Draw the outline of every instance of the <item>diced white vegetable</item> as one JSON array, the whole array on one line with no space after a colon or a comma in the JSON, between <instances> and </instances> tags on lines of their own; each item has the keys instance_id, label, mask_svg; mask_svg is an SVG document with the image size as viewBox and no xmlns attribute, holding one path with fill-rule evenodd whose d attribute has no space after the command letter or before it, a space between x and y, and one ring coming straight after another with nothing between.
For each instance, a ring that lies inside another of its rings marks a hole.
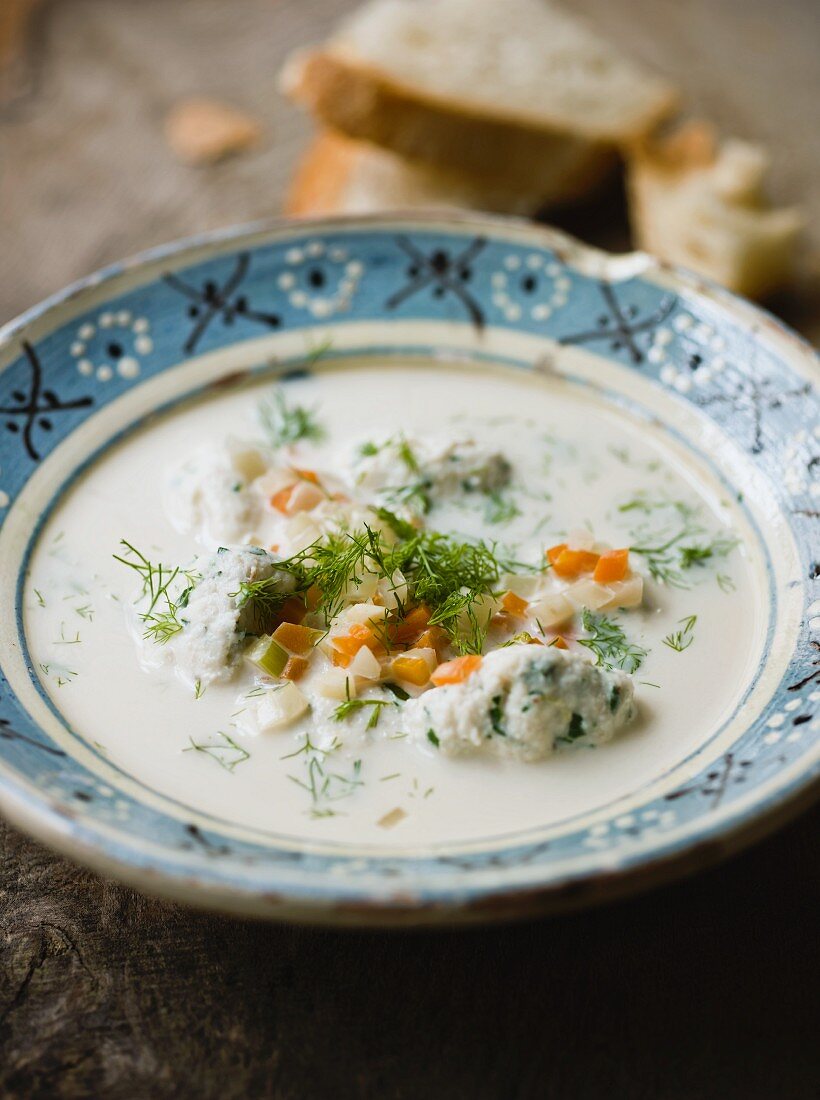
<instances>
[{"instance_id":1,"label":"diced white vegetable","mask_svg":"<svg viewBox=\"0 0 820 1100\"><path fill-rule=\"evenodd\" d=\"M380 678L382 670L380 663L370 649L366 646L362 646L352 660L347 670L351 674L369 680L376 680Z\"/></svg>"},{"instance_id":2,"label":"diced white vegetable","mask_svg":"<svg viewBox=\"0 0 820 1100\"><path fill-rule=\"evenodd\" d=\"M408 588L406 580L400 571L396 570L390 579L384 577L379 580L377 590L385 607L392 610L406 603L408 598Z\"/></svg>"},{"instance_id":3,"label":"diced white vegetable","mask_svg":"<svg viewBox=\"0 0 820 1100\"><path fill-rule=\"evenodd\" d=\"M606 609L613 608L629 608L638 606L642 603L643 595L643 578L638 574L633 574L621 581L615 582L609 586L612 595L608 603L602 606Z\"/></svg>"},{"instance_id":4,"label":"diced white vegetable","mask_svg":"<svg viewBox=\"0 0 820 1100\"><path fill-rule=\"evenodd\" d=\"M571 618L575 612L575 608L573 604L563 593L547 593L529 605L528 613L533 620L537 620L540 625L546 629L561 625Z\"/></svg>"},{"instance_id":5,"label":"diced white vegetable","mask_svg":"<svg viewBox=\"0 0 820 1100\"><path fill-rule=\"evenodd\" d=\"M594 534L588 529L584 527L570 530L567 536L566 543L568 549L575 551L592 551L595 544Z\"/></svg>"},{"instance_id":6,"label":"diced white vegetable","mask_svg":"<svg viewBox=\"0 0 820 1100\"><path fill-rule=\"evenodd\" d=\"M348 670L341 668L331 668L318 677L316 683L316 689L319 694L329 699L342 701L349 697L354 698L357 694L354 676L349 675Z\"/></svg>"},{"instance_id":7,"label":"diced white vegetable","mask_svg":"<svg viewBox=\"0 0 820 1100\"><path fill-rule=\"evenodd\" d=\"M377 574L370 572L362 572L359 576L358 581L352 581L347 587L344 594L345 602L358 603L372 602L377 591L379 580Z\"/></svg>"},{"instance_id":8,"label":"diced white vegetable","mask_svg":"<svg viewBox=\"0 0 820 1100\"><path fill-rule=\"evenodd\" d=\"M489 621L501 608L500 601L490 594L485 594L474 600L470 606L470 610L475 619L483 628ZM469 611L465 611L459 617L458 622L459 630L468 631L474 623Z\"/></svg>"},{"instance_id":9,"label":"diced white vegetable","mask_svg":"<svg viewBox=\"0 0 820 1100\"><path fill-rule=\"evenodd\" d=\"M612 592L609 587L598 583L589 578L578 580L566 590L568 598L579 608L587 608L591 610L598 610L610 604L612 597Z\"/></svg>"},{"instance_id":10,"label":"diced white vegetable","mask_svg":"<svg viewBox=\"0 0 820 1100\"><path fill-rule=\"evenodd\" d=\"M499 589L503 591L509 591L529 602L536 594L542 582L541 576L533 575L525 575L505 574L500 578Z\"/></svg>"},{"instance_id":11,"label":"diced white vegetable","mask_svg":"<svg viewBox=\"0 0 820 1100\"><path fill-rule=\"evenodd\" d=\"M321 536L321 530L308 513L301 513L288 520L285 529L285 535L294 550L303 549L316 541Z\"/></svg>"},{"instance_id":12,"label":"diced white vegetable","mask_svg":"<svg viewBox=\"0 0 820 1100\"><path fill-rule=\"evenodd\" d=\"M268 732L285 727L309 710L309 703L295 683L289 681L281 687L269 689L256 705L256 718L260 732Z\"/></svg>"}]
</instances>

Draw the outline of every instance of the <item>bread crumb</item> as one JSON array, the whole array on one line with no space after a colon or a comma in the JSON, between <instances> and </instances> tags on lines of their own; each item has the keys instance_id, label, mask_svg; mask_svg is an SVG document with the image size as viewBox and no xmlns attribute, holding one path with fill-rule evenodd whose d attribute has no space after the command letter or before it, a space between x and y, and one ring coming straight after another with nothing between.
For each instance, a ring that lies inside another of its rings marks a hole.
<instances>
[{"instance_id":1,"label":"bread crumb","mask_svg":"<svg viewBox=\"0 0 820 1100\"><path fill-rule=\"evenodd\" d=\"M188 163L197 165L214 163L248 149L258 142L261 132L258 123L248 115L226 104L208 98L189 98L176 104L169 113L165 122L165 138L169 146L178 158Z\"/></svg>"},{"instance_id":2,"label":"bread crumb","mask_svg":"<svg viewBox=\"0 0 820 1100\"><path fill-rule=\"evenodd\" d=\"M381 817L377 822L380 827L387 828L391 828L398 824L409 815L400 807L396 807Z\"/></svg>"}]
</instances>

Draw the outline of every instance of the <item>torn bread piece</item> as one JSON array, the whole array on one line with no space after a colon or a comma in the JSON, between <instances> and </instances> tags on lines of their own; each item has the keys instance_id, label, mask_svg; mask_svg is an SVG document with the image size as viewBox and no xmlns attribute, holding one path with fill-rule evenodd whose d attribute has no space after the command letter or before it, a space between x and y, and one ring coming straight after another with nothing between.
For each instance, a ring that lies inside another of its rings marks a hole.
<instances>
[{"instance_id":1,"label":"torn bread piece","mask_svg":"<svg viewBox=\"0 0 820 1100\"><path fill-rule=\"evenodd\" d=\"M283 211L290 216L310 216L342 213L354 214L393 209L428 207L449 207L473 209L512 215L531 216L544 206L564 198L562 194L544 193L543 189L512 188L497 182L483 182L477 177L411 162L367 143L354 141L327 130L316 138L306 152L293 179Z\"/></svg>"},{"instance_id":2,"label":"torn bread piece","mask_svg":"<svg viewBox=\"0 0 820 1100\"><path fill-rule=\"evenodd\" d=\"M640 68L570 15L540 0L372 0L346 21L325 46L292 55L282 76L282 87L292 98L307 105L323 124L348 136L372 142L406 158L522 188L572 198L601 178L617 145L641 137L673 109L677 96L671 85Z\"/></svg>"},{"instance_id":3,"label":"torn bread piece","mask_svg":"<svg viewBox=\"0 0 820 1100\"><path fill-rule=\"evenodd\" d=\"M750 298L762 298L787 282L793 274L797 241L803 221L795 208L772 208L763 191L763 182L770 160L763 147L735 139L719 142L711 124L693 120L668 136L637 145L628 159L628 177L630 216L637 246L665 261L680 264Z\"/></svg>"}]
</instances>

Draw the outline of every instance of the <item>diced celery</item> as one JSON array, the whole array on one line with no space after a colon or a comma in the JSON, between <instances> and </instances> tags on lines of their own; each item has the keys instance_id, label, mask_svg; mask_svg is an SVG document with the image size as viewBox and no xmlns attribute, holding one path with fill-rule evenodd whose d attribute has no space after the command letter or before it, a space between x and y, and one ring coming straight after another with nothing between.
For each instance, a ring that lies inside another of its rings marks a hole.
<instances>
[{"instance_id":1,"label":"diced celery","mask_svg":"<svg viewBox=\"0 0 820 1100\"><path fill-rule=\"evenodd\" d=\"M245 652L246 659L266 674L275 677L280 677L289 658L288 652L268 635L263 635L253 643Z\"/></svg>"}]
</instances>

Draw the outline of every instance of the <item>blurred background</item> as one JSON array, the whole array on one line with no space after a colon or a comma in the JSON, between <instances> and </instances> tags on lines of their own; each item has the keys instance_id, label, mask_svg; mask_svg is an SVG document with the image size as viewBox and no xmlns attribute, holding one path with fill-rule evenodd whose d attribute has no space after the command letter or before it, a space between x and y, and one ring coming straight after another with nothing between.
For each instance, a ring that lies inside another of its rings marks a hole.
<instances>
[{"instance_id":1,"label":"blurred background","mask_svg":"<svg viewBox=\"0 0 820 1100\"><path fill-rule=\"evenodd\" d=\"M4 321L74 279L125 255L187 234L279 214L297 163L315 129L307 114L280 95L276 80L285 58L295 47L323 41L342 14L357 6L349 0L29 0L0 0L0 249L7 275L0 288L0 320ZM798 206L806 228L800 243L797 276L771 299L771 307L813 340L820 339L820 106L817 48L820 43L820 4L813 0L575 0L570 9L589 18L607 39L681 88L689 111L716 124L721 133L760 143L772 160L766 188L775 206ZM249 146L224 159L191 164L168 143L168 120L191 97L204 97L238 111L255 134ZM550 213L549 219L585 239L619 250L630 246L622 192L615 181L580 207Z\"/></svg>"}]
</instances>

